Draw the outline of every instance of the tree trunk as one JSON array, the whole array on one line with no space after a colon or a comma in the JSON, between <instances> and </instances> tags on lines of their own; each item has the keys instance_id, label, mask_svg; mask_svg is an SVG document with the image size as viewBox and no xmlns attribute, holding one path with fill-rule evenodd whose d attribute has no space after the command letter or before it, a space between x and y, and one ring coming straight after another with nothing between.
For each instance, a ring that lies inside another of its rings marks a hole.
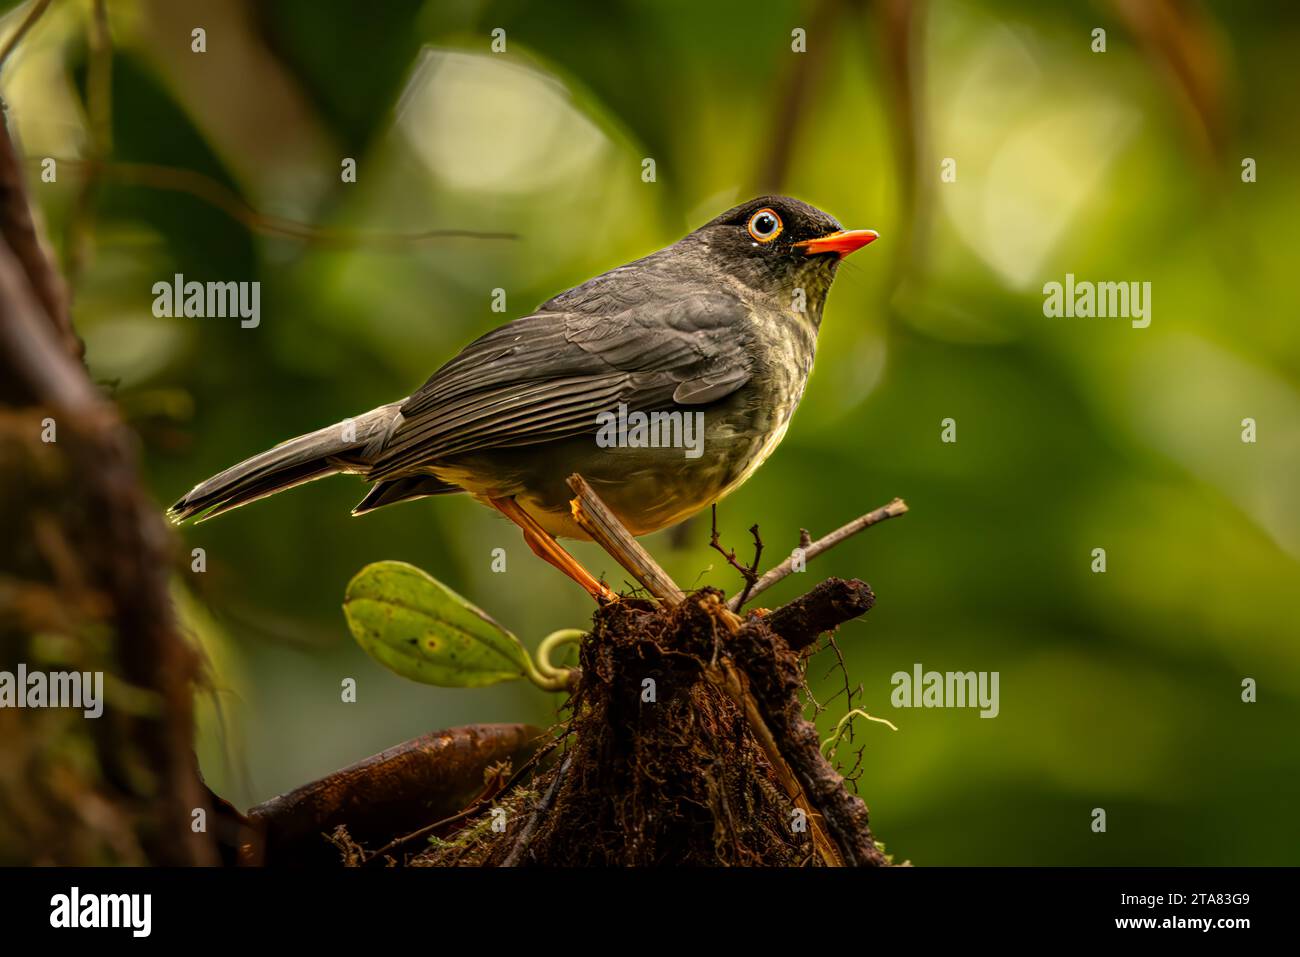
<instances>
[{"instance_id":1,"label":"tree trunk","mask_svg":"<svg viewBox=\"0 0 1300 957\"><path fill-rule=\"evenodd\" d=\"M159 512L138 481L133 436L87 376L68 312L66 291L36 229L18 157L6 126L0 125L0 494L7 506L0 517L0 672L7 674L14 705L34 701L35 685L16 687L20 668L29 675L79 672L87 689L102 687L102 715L88 718L81 707L0 707L0 739L5 742L5 765L0 770L0 864L209 864L218 861L207 827L210 810L192 749L192 694L199 658L180 633L170 603L171 541Z\"/></svg>"}]
</instances>

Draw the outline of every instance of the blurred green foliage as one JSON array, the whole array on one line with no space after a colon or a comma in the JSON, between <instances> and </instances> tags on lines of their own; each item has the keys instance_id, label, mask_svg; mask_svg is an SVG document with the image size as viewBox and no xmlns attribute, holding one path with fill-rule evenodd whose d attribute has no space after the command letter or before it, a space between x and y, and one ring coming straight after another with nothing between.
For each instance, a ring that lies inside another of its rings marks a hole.
<instances>
[{"instance_id":1,"label":"blurred green foliage","mask_svg":"<svg viewBox=\"0 0 1300 957\"><path fill-rule=\"evenodd\" d=\"M112 3L111 153L97 178L78 164L100 151L89 106L89 4L56 3L5 66L2 95L31 162L31 186L74 283L76 320L92 368L139 430L149 481L164 505L209 474L281 440L405 395L470 338L589 276L665 245L730 205L771 189L797 196L883 238L843 269L827 307L818 367L779 453L719 509L724 541L743 556L755 521L775 562L807 527L816 536L900 494L913 512L848 542L763 598L773 606L829 574L869 579L879 605L839 634L858 705L899 725L897 735L862 722L840 759L865 744L860 786L891 852L919 863L1294 864L1300 836L1300 661L1294 605L1300 579L1300 334L1293 231L1300 212L1294 73L1300 18L1285 4L1158 4L1164 25L1125 20L1122 5L952 1L913 5L910 20L881 14L902 5L620 1L574 5L465 0L347 4L138 1ZM182 531L185 548L206 550L206 573L178 563L178 605L212 663L198 748L210 784L237 804L262 800L413 735L478 720L550 723L559 700L520 682L479 690L427 689L387 673L352 642L339 607L347 580L368 561L412 561L485 609L532 647L546 632L587 621L590 600L531 555L514 528L466 498L435 498L350 519L363 484L336 477ZM1081 279L1152 282L1153 324L1043 317L1042 286L1071 272ZM179 272L189 279L261 281L262 323L153 317L151 284ZM1001 672L1001 712L890 709L891 673L925 668ZM699 521L645 541L683 585L737 586ZM273 216L360 236L445 228L515 232L518 240L306 241L282 236ZM243 223L205 198L130 163L197 171L258 211ZM809 669L819 700L845 683L826 652ZM617 583L623 578L595 548L576 545L579 558ZM40 182L39 157L60 158L57 183ZM819 719L826 735L846 709L842 694ZM490 312L492 289L507 290L508 316ZM1259 681L1258 704L1240 702L1244 677ZM1108 833L1090 832L1094 807L1108 810ZM340 182L342 158L357 159L357 183ZM358 703L340 702L345 677L358 679ZM1258 183L1241 182L1242 158L1258 161ZM1240 441L1244 417L1257 419L1258 443ZM956 419L958 442L940 443L943 418ZM207 30L207 53L190 51L192 28ZM807 54L790 51L794 28L807 29ZM642 158L656 158L657 182L641 182ZM940 182L942 158L956 159L956 182ZM491 30L506 30L507 52L491 53ZM1093 28L1107 30L1107 52L1091 52ZM1097 547L1107 549L1106 574L1089 570ZM506 549L507 572L492 572L492 549Z\"/></svg>"}]
</instances>

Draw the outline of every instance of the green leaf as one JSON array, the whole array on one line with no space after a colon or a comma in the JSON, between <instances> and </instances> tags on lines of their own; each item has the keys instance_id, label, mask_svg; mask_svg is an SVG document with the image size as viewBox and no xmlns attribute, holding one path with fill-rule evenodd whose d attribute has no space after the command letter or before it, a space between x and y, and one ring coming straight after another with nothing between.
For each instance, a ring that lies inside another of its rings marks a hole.
<instances>
[{"instance_id":1,"label":"green leaf","mask_svg":"<svg viewBox=\"0 0 1300 957\"><path fill-rule=\"evenodd\" d=\"M384 561L365 566L348 584L343 608L353 635L367 653L389 669L412 680L447 687L478 687L527 676L531 665L526 651L516 638L479 609L416 566L396 561Z\"/></svg>"}]
</instances>

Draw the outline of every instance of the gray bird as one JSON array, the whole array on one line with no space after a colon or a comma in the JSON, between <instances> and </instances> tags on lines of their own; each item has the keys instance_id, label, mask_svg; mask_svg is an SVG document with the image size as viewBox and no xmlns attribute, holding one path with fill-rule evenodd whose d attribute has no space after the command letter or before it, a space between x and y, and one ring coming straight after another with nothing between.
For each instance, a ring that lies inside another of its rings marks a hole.
<instances>
[{"instance_id":1,"label":"gray bird","mask_svg":"<svg viewBox=\"0 0 1300 957\"><path fill-rule=\"evenodd\" d=\"M784 435L811 371L824 302L841 258L877 238L872 230L845 231L833 217L796 199L767 195L731 209L665 249L597 276L472 342L408 397L278 445L197 485L168 510L172 521L211 516L335 472L359 474L374 485L352 514L432 495L466 491L520 525L531 548L600 599L612 595L556 543L555 537L589 538L571 517L567 476L580 472L634 535L646 534L685 519L735 490L770 455Z\"/></svg>"}]
</instances>

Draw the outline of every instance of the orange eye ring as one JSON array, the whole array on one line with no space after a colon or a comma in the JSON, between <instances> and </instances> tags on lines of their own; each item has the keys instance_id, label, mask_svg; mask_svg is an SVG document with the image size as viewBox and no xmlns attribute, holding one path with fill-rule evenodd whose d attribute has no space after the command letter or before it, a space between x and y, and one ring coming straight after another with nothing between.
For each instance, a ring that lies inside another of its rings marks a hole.
<instances>
[{"instance_id":1,"label":"orange eye ring","mask_svg":"<svg viewBox=\"0 0 1300 957\"><path fill-rule=\"evenodd\" d=\"M783 223L780 217L773 209L765 207L754 213L750 218L747 224L747 229L750 235L757 243L769 243L778 237L783 229ZM759 228L762 226L767 226L769 221L774 224L766 233Z\"/></svg>"}]
</instances>

